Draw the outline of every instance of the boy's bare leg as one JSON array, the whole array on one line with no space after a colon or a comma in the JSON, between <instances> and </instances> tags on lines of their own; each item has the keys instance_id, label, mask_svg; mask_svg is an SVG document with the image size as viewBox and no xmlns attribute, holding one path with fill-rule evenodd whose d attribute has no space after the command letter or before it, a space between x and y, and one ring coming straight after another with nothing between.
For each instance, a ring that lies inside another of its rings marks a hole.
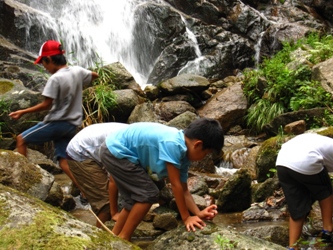
<instances>
[{"instance_id":1,"label":"boy's bare leg","mask_svg":"<svg viewBox=\"0 0 333 250\"><path fill-rule=\"evenodd\" d=\"M132 235L134 231L139 224L147 213L152 205L151 203L140 203L138 202L134 204L132 208L129 212L121 231L118 235L119 237L124 239L130 241ZM122 212L121 211L118 221L119 221L122 214Z\"/></svg>"},{"instance_id":2,"label":"boy's bare leg","mask_svg":"<svg viewBox=\"0 0 333 250\"><path fill-rule=\"evenodd\" d=\"M300 237L302 232L303 224L305 220L305 217L297 220L293 220L290 216L289 223L289 246L292 247L297 241Z\"/></svg>"},{"instance_id":3,"label":"boy's bare leg","mask_svg":"<svg viewBox=\"0 0 333 250\"><path fill-rule=\"evenodd\" d=\"M117 221L115 224L115 225L112 230L112 231L115 235L119 235L119 234L123 228L124 225L128 217L130 211L124 208L123 208L119 214Z\"/></svg>"},{"instance_id":4,"label":"boy's bare leg","mask_svg":"<svg viewBox=\"0 0 333 250\"><path fill-rule=\"evenodd\" d=\"M18 152L23 155L26 156L27 156L27 147L23 138L22 139L22 135L21 134L17 136L16 139L16 144L17 152Z\"/></svg>"},{"instance_id":5,"label":"boy's bare leg","mask_svg":"<svg viewBox=\"0 0 333 250\"><path fill-rule=\"evenodd\" d=\"M77 182L75 178L70 170L67 159L63 158L59 158L59 165L60 167L63 171L72 181L77 188L79 188L79 189L83 195L85 194L81 191L80 187Z\"/></svg>"},{"instance_id":6,"label":"boy's bare leg","mask_svg":"<svg viewBox=\"0 0 333 250\"><path fill-rule=\"evenodd\" d=\"M97 216L100 220L103 223L110 220L111 218L109 206L108 207L107 205L103 207L97 215ZM96 223L96 227L101 228L102 226L97 220Z\"/></svg>"},{"instance_id":7,"label":"boy's bare leg","mask_svg":"<svg viewBox=\"0 0 333 250\"><path fill-rule=\"evenodd\" d=\"M332 227L332 218L333 200L332 195L330 195L330 196L320 201L319 202L320 207L322 216L323 224L323 229L331 232L333 228Z\"/></svg>"},{"instance_id":8,"label":"boy's bare leg","mask_svg":"<svg viewBox=\"0 0 333 250\"><path fill-rule=\"evenodd\" d=\"M112 219L112 220L117 221L119 216L118 209L118 190L116 185L112 177L113 176L110 176L109 181L108 191L109 191L110 212Z\"/></svg>"}]
</instances>

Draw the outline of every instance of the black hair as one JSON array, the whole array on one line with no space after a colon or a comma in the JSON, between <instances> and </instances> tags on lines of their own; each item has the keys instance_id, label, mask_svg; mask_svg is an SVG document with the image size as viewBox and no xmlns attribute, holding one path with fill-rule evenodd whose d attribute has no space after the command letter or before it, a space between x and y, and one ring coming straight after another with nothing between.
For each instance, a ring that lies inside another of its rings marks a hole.
<instances>
[{"instance_id":1,"label":"black hair","mask_svg":"<svg viewBox=\"0 0 333 250\"><path fill-rule=\"evenodd\" d=\"M220 153L224 145L224 136L223 129L221 125L217 120L208 118L200 118L191 122L191 123L184 131L185 136L191 139L195 139L200 140L203 142L203 149L212 149L218 154Z\"/></svg>"},{"instance_id":2,"label":"black hair","mask_svg":"<svg viewBox=\"0 0 333 250\"><path fill-rule=\"evenodd\" d=\"M62 54L58 54L60 55L56 55L50 56L52 61L55 65L60 65L58 66L66 65L67 63L67 61L64 55ZM49 63L50 61L48 57L42 57L41 61L44 61L45 63Z\"/></svg>"}]
</instances>

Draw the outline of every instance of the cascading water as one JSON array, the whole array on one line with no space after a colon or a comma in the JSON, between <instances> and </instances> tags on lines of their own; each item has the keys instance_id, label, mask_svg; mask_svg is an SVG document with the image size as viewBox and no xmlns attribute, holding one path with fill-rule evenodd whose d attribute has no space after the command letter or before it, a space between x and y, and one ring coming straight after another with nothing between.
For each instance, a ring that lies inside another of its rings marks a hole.
<instances>
[{"instance_id":1,"label":"cascading water","mask_svg":"<svg viewBox=\"0 0 333 250\"><path fill-rule=\"evenodd\" d=\"M136 56L134 43L139 41L134 41L133 36L133 28L135 24L135 11L138 6L148 2L169 5L162 0L114 0L110 1L100 0L61 0L57 1L49 0L18 0L21 2L43 13L37 19L41 28L55 31L52 37L48 39L56 39L62 41L66 50L66 54L70 63L76 64L87 67L103 64L109 64L115 62L120 62L133 76L138 83L142 86L147 83L148 75L153 67L153 61L145 60ZM155 39L153 37L148 39Z\"/></svg>"},{"instance_id":2,"label":"cascading water","mask_svg":"<svg viewBox=\"0 0 333 250\"><path fill-rule=\"evenodd\" d=\"M54 30L56 35L53 39L61 40L67 52L67 56L70 62L79 64L85 67L96 66L93 64L107 64L115 62L121 62L132 74L139 83L145 82L144 76L140 75L131 63L133 61L131 57L132 56L131 45L132 41L133 13L137 5L147 2L147 0L137 0L127 1L115 0L111 1L97 0L64 0L58 1L46 0L33 0L25 1L21 1L33 8L45 13L49 18L48 22L42 16L40 25Z\"/></svg>"}]
</instances>

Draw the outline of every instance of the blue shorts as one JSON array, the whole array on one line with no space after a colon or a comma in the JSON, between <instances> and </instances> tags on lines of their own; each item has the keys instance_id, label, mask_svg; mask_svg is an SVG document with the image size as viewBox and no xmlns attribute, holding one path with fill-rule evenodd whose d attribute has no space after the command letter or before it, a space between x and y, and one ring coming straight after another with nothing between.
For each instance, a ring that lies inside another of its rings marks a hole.
<instances>
[{"instance_id":1,"label":"blue shorts","mask_svg":"<svg viewBox=\"0 0 333 250\"><path fill-rule=\"evenodd\" d=\"M66 121L56 121L47 123L41 122L21 133L22 138L26 144L41 144L46 142L53 141L55 149L55 156L58 160L58 158L67 158L66 150L67 146L71 139L75 136L76 132L76 126Z\"/></svg>"}]
</instances>

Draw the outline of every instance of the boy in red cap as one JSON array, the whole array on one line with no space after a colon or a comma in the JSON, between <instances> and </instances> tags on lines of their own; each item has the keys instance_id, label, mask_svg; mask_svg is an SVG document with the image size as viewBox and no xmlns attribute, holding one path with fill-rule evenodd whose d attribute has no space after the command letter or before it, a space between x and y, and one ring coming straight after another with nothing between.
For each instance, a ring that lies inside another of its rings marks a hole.
<instances>
[{"instance_id":1,"label":"boy in red cap","mask_svg":"<svg viewBox=\"0 0 333 250\"><path fill-rule=\"evenodd\" d=\"M49 110L43 121L25 131L16 137L16 143L17 151L26 157L27 153L27 143L40 144L50 141L54 141L55 155L61 168L77 186L75 179L71 173L68 166L66 152L66 148L69 142L76 133L76 127L80 125L82 121L82 86L91 82L98 77L97 73L91 71L78 66L67 66L67 61L64 55L65 52L59 42L52 40L47 40L41 47L39 55L34 64L42 64L46 70L52 74L48 80L42 93L45 98L44 101L32 107L12 112L8 115L13 119L18 119L23 115L27 113L38 112Z\"/></svg>"}]
</instances>

